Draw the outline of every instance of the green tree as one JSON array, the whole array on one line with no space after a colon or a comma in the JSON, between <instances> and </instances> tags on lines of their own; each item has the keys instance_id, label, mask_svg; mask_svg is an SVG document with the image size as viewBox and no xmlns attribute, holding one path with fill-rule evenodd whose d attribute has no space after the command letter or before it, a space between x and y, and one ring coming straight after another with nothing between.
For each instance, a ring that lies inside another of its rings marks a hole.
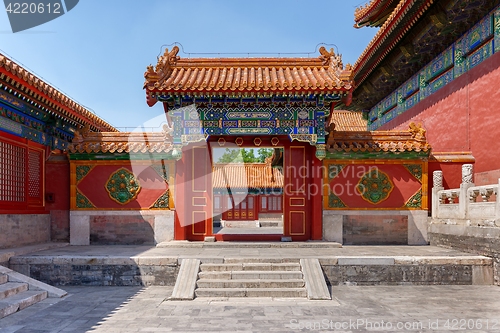
<instances>
[{"instance_id":1,"label":"green tree","mask_svg":"<svg viewBox=\"0 0 500 333\"><path fill-rule=\"evenodd\" d=\"M259 161L255 155L255 150L253 149L242 149L241 154L243 157L244 164L245 163L254 163Z\"/></svg>"},{"instance_id":2,"label":"green tree","mask_svg":"<svg viewBox=\"0 0 500 333\"><path fill-rule=\"evenodd\" d=\"M257 149L249 148L226 148L224 153L219 158L216 163L264 163L266 158L272 156L273 152L273 148L261 148Z\"/></svg>"},{"instance_id":3,"label":"green tree","mask_svg":"<svg viewBox=\"0 0 500 333\"><path fill-rule=\"evenodd\" d=\"M273 149L271 148L259 148L257 152L258 154L258 162L263 163L265 162L265 159L273 155Z\"/></svg>"},{"instance_id":4,"label":"green tree","mask_svg":"<svg viewBox=\"0 0 500 333\"><path fill-rule=\"evenodd\" d=\"M236 149L226 148L224 153L217 161L217 163L243 163L243 158L241 153L240 155L241 150L240 149Z\"/></svg>"}]
</instances>

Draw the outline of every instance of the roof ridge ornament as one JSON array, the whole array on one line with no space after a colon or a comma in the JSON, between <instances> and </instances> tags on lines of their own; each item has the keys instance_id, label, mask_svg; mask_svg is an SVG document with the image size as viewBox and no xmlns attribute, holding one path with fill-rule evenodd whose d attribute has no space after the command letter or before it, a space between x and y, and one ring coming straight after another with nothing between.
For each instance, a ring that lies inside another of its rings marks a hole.
<instances>
[{"instance_id":1,"label":"roof ridge ornament","mask_svg":"<svg viewBox=\"0 0 500 333\"><path fill-rule=\"evenodd\" d=\"M334 68L336 69L343 70L344 68L342 60L342 55L340 54L336 55L333 48L330 49L330 51L327 51L325 47L321 46L319 50L320 54L322 54L318 57L322 60L323 64L324 65L328 66L329 65Z\"/></svg>"},{"instance_id":2,"label":"roof ridge ornament","mask_svg":"<svg viewBox=\"0 0 500 333\"><path fill-rule=\"evenodd\" d=\"M409 130L408 130L411 134L412 138L418 141L426 141L426 131L423 127L421 123L415 124L417 123L411 122L409 125Z\"/></svg>"},{"instance_id":3,"label":"roof ridge ornament","mask_svg":"<svg viewBox=\"0 0 500 333\"><path fill-rule=\"evenodd\" d=\"M174 46L170 51L166 47L164 54L158 58L157 65L154 67L151 65L148 66L145 74L146 82L147 82L151 79L157 81L161 80L169 75L172 71L172 67L176 65L178 60L181 58L177 55L179 51L179 46Z\"/></svg>"},{"instance_id":4,"label":"roof ridge ornament","mask_svg":"<svg viewBox=\"0 0 500 333\"><path fill-rule=\"evenodd\" d=\"M171 50L166 49L163 55L158 58L157 66L149 65L144 75L145 79L144 87L147 91L147 101L150 106L154 105L156 101L155 96L159 93L177 93L181 92L198 93L226 93L230 91L255 93L262 90L272 92L296 92L307 93L324 92L328 94L343 94L352 90L352 66L348 64L344 66L341 54L335 53L333 49L328 50L323 46L319 48L319 55L314 58L182 58L178 56L179 46L174 46Z\"/></svg>"}]
</instances>

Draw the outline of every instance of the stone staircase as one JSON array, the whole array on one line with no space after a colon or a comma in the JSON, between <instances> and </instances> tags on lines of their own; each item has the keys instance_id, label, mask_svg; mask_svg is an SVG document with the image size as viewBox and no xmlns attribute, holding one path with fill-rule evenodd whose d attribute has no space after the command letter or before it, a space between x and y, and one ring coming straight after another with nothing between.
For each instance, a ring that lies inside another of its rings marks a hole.
<instances>
[{"instance_id":1,"label":"stone staircase","mask_svg":"<svg viewBox=\"0 0 500 333\"><path fill-rule=\"evenodd\" d=\"M28 283L22 282L10 282L7 274L0 273L0 319L21 310L38 302L48 297L48 292L40 290L30 290Z\"/></svg>"},{"instance_id":2,"label":"stone staircase","mask_svg":"<svg viewBox=\"0 0 500 333\"><path fill-rule=\"evenodd\" d=\"M276 263L263 261L249 262L249 259L234 259L223 263L205 263L201 264L195 291L196 297L306 297L307 293L303 274L301 270L300 262Z\"/></svg>"},{"instance_id":3,"label":"stone staircase","mask_svg":"<svg viewBox=\"0 0 500 333\"><path fill-rule=\"evenodd\" d=\"M66 296L67 292L61 289L54 287L2 266L0 266L0 319L21 310L45 299L49 297L54 298L60 298Z\"/></svg>"},{"instance_id":4,"label":"stone staircase","mask_svg":"<svg viewBox=\"0 0 500 333\"><path fill-rule=\"evenodd\" d=\"M196 297L276 297L307 298L311 300L332 300L318 259L279 259L249 258L225 258L220 262L213 262L213 260L195 259L182 259L180 268L172 294L168 299L173 301L186 300L192 300Z\"/></svg>"}]
</instances>

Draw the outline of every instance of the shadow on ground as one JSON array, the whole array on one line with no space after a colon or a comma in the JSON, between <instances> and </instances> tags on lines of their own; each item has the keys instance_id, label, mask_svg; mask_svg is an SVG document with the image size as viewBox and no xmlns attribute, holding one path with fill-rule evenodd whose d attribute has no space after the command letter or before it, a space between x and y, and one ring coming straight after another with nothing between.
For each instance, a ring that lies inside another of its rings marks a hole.
<instances>
[{"instance_id":1,"label":"shadow on ground","mask_svg":"<svg viewBox=\"0 0 500 333\"><path fill-rule=\"evenodd\" d=\"M5 333L77 332L92 332L97 329L105 322L116 314L123 311L132 300L141 296L145 291L146 287L75 287L66 288L69 295L61 299L50 298L7 317L0 319L0 332ZM165 297L170 296L171 290L169 292Z\"/></svg>"}]
</instances>

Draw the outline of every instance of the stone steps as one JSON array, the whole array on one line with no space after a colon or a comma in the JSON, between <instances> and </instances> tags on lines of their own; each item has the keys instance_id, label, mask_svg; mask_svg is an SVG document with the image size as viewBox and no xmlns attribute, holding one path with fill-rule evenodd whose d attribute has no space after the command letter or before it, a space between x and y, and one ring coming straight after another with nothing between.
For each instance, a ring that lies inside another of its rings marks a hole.
<instances>
[{"instance_id":1,"label":"stone steps","mask_svg":"<svg viewBox=\"0 0 500 333\"><path fill-rule=\"evenodd\" d=\"M237 280L260 279L300 279L304 278L302 272L298 271L282 271L276 270L272 271L258 270L234 271L229 271L203 271L198 274L198 279L230 279Z\"/></svg>"},{"instance_id":2,"label":"stone steps","mask_svg":"<svg viewBox=\"0 0 500 333\"><path fill-rule=\"evenodd\" d=\"M197 297L276 297L299 298L304 298L308 295L304 288L197 288L195 291Z\"/></svg>"},{"instance_id":3,"label":"stone steps","mask_svg":"<svg viewBox=\"0 0 500 333\"><path fill-rule=\"evenodd\" d=\"M196 285L199 288L302 288L305 284L303 279L288 279L237 279L236 280L230 279L201 279L197 280Z\"/></svg>"},{"instance_id":4,"label":"stone steps","mask_svg":"<svg viewBox=\"0 0 500 333\"><path fill-rule=\"evenodd\" d=\"M221 221L221 225L226 228L259 228L259 222L258 220L234 221L230 220L232 221L225 220L227 221Z\"/></svg>"},{"instance_id":5,"label":"stone steps","mask_svg":"<svg viewBox=\"0 0 500 333\"><path fill-rule=\"evenodd\" d=\"M11 282L7 282L0 285L0 300L3 299L7 298L14 295L28 290L28 284L24 283Z\"/></svg>"},{"instance_id":6,"label":"stone steps","mask_svg":"<svg viewBox=\"0 0 500 333\"><path fill-rule=\"evenodd\" d=\"M22 282L9 282L9 275L0 273L0 319L14 313L40 301L48 297L48 293L45 291L29 290L29 284Z\"/></svg>"},{"instance_id":7,"label":"stone steps","mask_svg":"<svg viewBox=\"0 0 500 333\"><path fill-rule=\"evenodd\" d=\"M283 222L281 221L260 221L260 227L264 228L269 227L283 227Z\"/></svg>"},{"instance_id":8,"label":"stone steps","mask_svg":"<svg viewBox=\"0 0 500 333\"><path fill-rule=\"evenodd\" d=\"M198 275L195 292L196 297L306 297L307 293L303 274L301 270L301 266L297 259L290 262L283 262L283 260L276 260L261 258L225 258L223 263L201 263Z\"/></svg>"},{"instance_id":9,"label":"stone steps","mask_svg":"<svg viewBox=\"0 0 500 333\"><path fill-rule=\"evenodd\" d=\"M251 263L233 263L213 264L209 263L201 264L200 268L202 272L207 271L271 271L301 271L301 267L299 263L271 263L253 262Z\"/></svg>"},{"instance_id":10,"label":"stone steps","mask_svg":"<svg viewBox=\"0 0 500 333\"><path fill-rule=\"evenodd\" d=\"M43 300L47 298L48 294L47 291L30 291L28 290L0 300L0 319L14 313Z\"/></svg>"},{"instance_id":11,"label":"stone steps","mask_svg":"<svg viewBox=\"0 0 500 333\"><path fill-rule=\"evenodd\" d=\"M61 297L66 294L64 291L44 284L13 271L4 267L0 266L0 318L5 317L43 300L47 298L51 294L55 295L55 297Z\"/></svg>"}]
</instances>

